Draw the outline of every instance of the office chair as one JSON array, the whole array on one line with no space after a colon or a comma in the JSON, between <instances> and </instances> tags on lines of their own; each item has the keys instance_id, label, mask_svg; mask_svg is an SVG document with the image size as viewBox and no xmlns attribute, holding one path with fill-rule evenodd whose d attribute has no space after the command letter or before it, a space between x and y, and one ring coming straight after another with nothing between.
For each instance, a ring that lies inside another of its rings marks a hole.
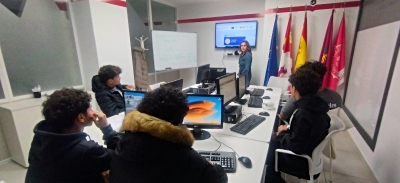
<instances>
[{"instance_id":1,"label":"office chair","mask_svg":"<svg viewBox=\"0 0 400 183\"><path fill-rule=\"evenodd\" d=\"M289 84L288 78L284 78L273 76L272 75L269 79L267 86L268 87L272 87L281 88L282 90L282 94L284 94L287 90L288 92L288 88Z\"/></svg>"},{"instance_id":2,"label":"office chair","mask_svg":"<svg viewBox=\"0 0 400 183\"><path fill-rule=\"evenodd\" d=\"M278 172L278 157L279 159L278 153L283 153L292 155L304 158L306 158L308 162L310 180L306 181L309 183L314 183L314 175L321 173L323 169L323 165L322 152L324 148L333 135L341 131L345 131L345 126L343 122L337 117L333 116L333 119L331 119L330 124L331 126L328 134L320 144L314 149L312 154L312 158L307 155L304 155L296 154L289 150L281 149L276 149L275 154L275 171ZM331 164L331 171L332 169L332 162L330 162ZM331 181L332 179L332 170L331 172Z\"/></svg>"}]
</instances>

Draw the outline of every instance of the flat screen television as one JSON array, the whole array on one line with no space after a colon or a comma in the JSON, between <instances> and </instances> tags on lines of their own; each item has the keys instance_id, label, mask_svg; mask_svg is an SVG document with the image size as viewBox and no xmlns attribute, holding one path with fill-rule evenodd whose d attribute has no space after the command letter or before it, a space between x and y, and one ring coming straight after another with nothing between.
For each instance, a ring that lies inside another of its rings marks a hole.
<instances>
[{"instance_id":1,"label":"flat screen television","mask_svg":"<svg viewBox=\"0 0 400 183\"><path fill-rule=\"evenodd\" d=\"M257 43L257 32L258 22L256 21L243 21L241 22L232 22L216 23L215 28L215 47L218 48L239 48L240 44L243 40L247 40L249 43L251 48L255 48Z\"/></svg>"}]
</instances>

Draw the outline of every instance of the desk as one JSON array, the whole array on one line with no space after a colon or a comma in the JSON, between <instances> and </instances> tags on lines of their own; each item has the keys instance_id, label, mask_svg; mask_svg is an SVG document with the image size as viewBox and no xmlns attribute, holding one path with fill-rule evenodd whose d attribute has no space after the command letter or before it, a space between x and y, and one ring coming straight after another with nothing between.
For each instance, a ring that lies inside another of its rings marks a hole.
<instances>
[{"instance_id":1,"label":"desk","mask_svg":"<svg viewBox=\"0 0 400 183\"><path fill-rule=\"evenodd\" d=\"M257 115L261 112L266 111L271 115L269 116L262 116L267 119L247 134L243 135L232 131L229 129L236 124L224 123L223 125L223 129L210 129L206 131L214 133L222 134L252 140L263 142L269 142L274 124L279 104L281 92L281 88L272 88L274 91L265 91L263 96L268 96L272 99L263 99L264 103L269 102L274 102L274 110L267 110L264 105L263 108L253 108L246 106L248 104L242 105L242 113L244 114L241 119L241 121L245 120L247 116L253 115ZM257 86L250 85L248 89L250 90L255 88L262 89L270 88L272 87ZM251 95L246 95L242 98L248 99ZM234 103L229 104L232 105L239 105Z\"/></svg>"},{"instance_id":2,"label":"desk","mask_svg":"<svg viewBox=\"0 0 400 183\"><path fill-rule=\"evenodd\" d=\"M237 159L237 169L236 173L228 173L229 182L232 183L238 182L239 183L247 182L254 183L258 183L262 181L264 176L263 172L269 145L267 142L269 142L277 112L281 94L281 88L272 88L274 91L269 91L265 90L264 96L268 96L272 99L264 99L264 102L273 102L275 109L273 110L269 110L262 108L251 108L247 107L247 104L242 106L244 115L249 116L253 114L258 115L259 112L266 111L271 115L265 118L267 119L246 135L242 135L229 130L235 124L224 123L223 129L205 129L208 131L218 140L233 148L240 156L245 156L251 159L253 166L251 169L245 168ZM217 149L220 144L212 137L208 139L194 142L193 149L198 150L213 151ZM102 133L96 126L85 128L85 132L89 134L91 138L104 146L104 142L102 139ZM120 129L124 116L123 112L121 114L107 118L112 127L117 131ZM231 149L222 144L219 151L233 152ZM272 87L256 86L250 85L248 89L250 90L256 88L263 89L270 88ZM242 97L248 99L249 95ZM231 103L231 105L239 105L235 103ZM241 119L244 120L246 116Z\"/></svg>"},{"instance_id":3,"label":"desk","mask_svg":"<svg viewBox=\"0 0 400 183\"><path fill-rule=\"evenodd\" d=\"M214 136L206 140L198 141L194 141L193 149L198 150L213 151L218 148L219 144L213 137L234 149L240 156L245 156L250 158L252 162L252 168L246 168L237 160L237 168L236 173L228 173L227 175L230 183L242 183L246 182L253 183L260 183L264 176L263 172L266 159L266 155L268 150L268 144L266 143L252 140L236 137L220 134L214 133L210 133ZM84 128L85 132L89 134L92 140L96 141L100 144L104 145L104 141L102 139L102 135L101 130L94 126ZM234 152L229 148L222 144L219 150L220 151ZM118 115L112 117L110 121L122 117ZM116 121L114 121L109 123L111 124Z\"/></svg>"},{"instance_id":4,"label":"desk","mask_svg":"<svg viewBox=\"0 0 400 183\"><path fill-rule=\"evenodd\" d=\"M266 156L268 149L268 144L266 143L251 140L230 136L219 134L212 133L215 138L220 141L234 149L240 156L245 156L250 158L252 162L252 168L245 168L237 159L237 166L236 173L227 173L228 178L230 183L260 183L264 176L263 174L264 166L266 160ZM209 138L210 139L199 141L195 141L192 149L198 150L213 151L218 148L219 144L213 137ZM222 144L219 150L220 151L234 152L231 149Z\"/></svg>"}]
</instances>

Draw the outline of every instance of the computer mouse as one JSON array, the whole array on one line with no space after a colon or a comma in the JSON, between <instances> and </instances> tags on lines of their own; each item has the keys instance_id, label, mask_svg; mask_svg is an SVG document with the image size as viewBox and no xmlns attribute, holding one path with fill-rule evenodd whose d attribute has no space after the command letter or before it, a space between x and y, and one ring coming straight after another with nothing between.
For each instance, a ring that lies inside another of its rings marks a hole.
<instances>
[{"instance_id":1,"label":"computer mouse","mask_svg":"<svg viewBox=\"0 0 400 183\"><path fill-rule=\"evenodd\" d=\"M252 168L252 162L251 161L248 157L242 156L243 157L239 157L238 159L241 164L247 168Z\"/></svg>"},{"instance_id":2,"label":"computer mouse","mask_svg":"<svg viewBox=\"0 0 400 183\"><path fill-rule=\"evenodd\" d=\"M268 88L265 90L272 91L274 90L272 88Z\"/></svg>"},{"instance_id":3,"label":"computer mouse","mask_svg":"<svg viewBox=\"0 0 400 183\"><path fill-rule=\"evenodd\" d=\"M260 112L259 115L264 116L270 116L270 114L269 113L264 111L265 112Z\"/></svg>"},{"instance_id":4,"label":"computer mouse","mask_svg":"<svg viewBox=\"0 0 400 183\"><path fill-rule=\"evenodd\" d=\"M262 99L272 99L268 96L263 96Z\"/></svg>"}]
</instances>

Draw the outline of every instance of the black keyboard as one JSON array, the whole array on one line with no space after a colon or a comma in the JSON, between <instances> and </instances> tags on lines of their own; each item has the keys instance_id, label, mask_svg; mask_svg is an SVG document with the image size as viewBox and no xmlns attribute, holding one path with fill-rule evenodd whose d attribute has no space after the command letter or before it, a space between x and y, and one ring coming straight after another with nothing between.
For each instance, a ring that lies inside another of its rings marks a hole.
<instances>
[{"instance_id":1,"label":"black keyboard","mask_svg":"<svg viewBox=\"0 0 400 183\"><path fill-rule=\"evenodd\" d=\"M248 102L248 107L258 108L262 108L263 100L261 97L255 96L251 96Z\"/></svg>"},{"instance_id":2,"label":"black keyboard","mask_svg":"<svg viewBox=\"0 0 400 183\"><path fill-rule=\"evenodd\" d=\"M250 116L244 120L242 122L238 123L229 129L232 131L245 135L255 128L256 127L267 118L259 116L253 115Z\"/></svg>"},{"instance_id":3,"label":"black keyboard","mask_svg":"<svg viewBox=\"0 0 400 183\"><path fill-rule=\"evenodd\" d=\"M232 173L236 172L236 157L234 152L215 151L197 151L199 154L212 163L215 164L221 165L224 169L226 173Z\"/></svg>"},{"instance_id":4,"label":"black keyboard","mask_svg":"<svg viewBox=\"0 0 400 183\"><path fill-rule=\"evenodd\" d=\"M250 92L250 95L253 96L263 96L264 92L264 89L252 89L254 90Z\"/></svg>"}]
</instances>

